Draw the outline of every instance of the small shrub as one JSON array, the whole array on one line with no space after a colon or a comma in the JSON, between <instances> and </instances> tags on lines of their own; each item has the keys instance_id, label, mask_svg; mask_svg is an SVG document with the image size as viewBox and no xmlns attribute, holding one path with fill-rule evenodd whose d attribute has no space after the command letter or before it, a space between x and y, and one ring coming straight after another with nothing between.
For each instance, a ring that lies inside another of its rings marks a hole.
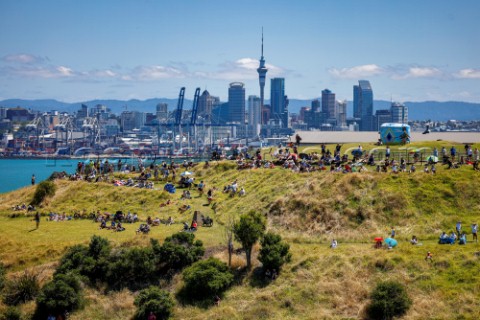
<instances>
[{"instance_id":1,"label":"small shrub","mask_svg":"<svg viewBox=\"0 0 480 320\"><path fill-rule=\"evenodd\" d=\"M148 319L147 318L152 311L155 315L157 320L168 319L171 315L173 311L174 302L169 292L162 290L158 287L153 286L146 289L142 290L136 298L134 304L138 307L137 311L135 315L135 319L140 320Z\"/></svg>"},{"instance_id":2,"label":"small shrub","mask_svg":"<svg viewBox=\"0 0 480 320\"><path fill-rule=\"evenodd\" d=\"M3 320L21 320L21 314L20 310L16 307L11 306L9 307L8 307L3 315L0 315L0 319Z\"/></svg>"},{"instance_id":3,"label":"small shrub","mask_svg":"<svg viewBox=\"0 0 480 320\"><path fill-rule=\"evenodd\" d=\"M209 259L196 262L191 266L185 269L183 273L183 277L185 282L184 292L192 298L197 300L201 300L208 298L216 294L220 294L226 290L233 282L233 276L226 264L215 258L209 258Z\"/></svg>"},{"instance_id":4,"label":"small shrub","mask_svg":"<svg viewBox=\"0 0 480 320\"><path fill-rule=\"evenodd\" d=\"M75 245L67 249L69 250L61 257L60 263L56 270L56 274L65 274L72 271L76 271L80 273L81 268L85 263L85 259L88 255L88 247L84 245Z\"/></svg>"},{"instance_id":5,"label":"small shrub","mask_svg":"<svg viewBox=\"0 0 480 320\"><path fill-rule=\"evenodd\" d=\"M133 248L129 249L123 249L114 254L110 258L110 262L106 276L106 281L109 286L114 289L120 289L126 287L132 289L136 289L144 287L159 278L156 269L155 257L151 248Z\"/></svg>"},{"instance_id":6,"label":"small shrub","mask_svg":"<svg viewBox=\"0 0 480 320\"><path fill-rule=\"evenodd\" d=\"M46 180L37 185L31 204L32 205L36 206L41 204L47 196L51 196L50 197L54 195L56 191L56 187L54 182Z\"/></svg>"},{"instance_id":7,"label":"small shrub","mask_svg":"<svg viewBox=\"0 0 480 320\"><path fill-rule=\"evenodd\" d=\"M25 272L20 276L11 280L7 281L4 290L4 300L5 304L10 305L16 305L35 299L40 290L40 287L38 279L38 275L34 274L30 272Z\"/></svg>"},{"instance_id":8,"label":"small shrub","mask_svg":"<svg viewBox=\"0 0 480 320\"><path fill-rule=\"evenodd\" d=\"M273 233L266 233L263 238L261 242L262 247L260 251L259 257L259 261L261 261L265 270L269 269L272 270L279 270L283 264L291 260L291 254L289 251L289 246L287 243L283 242L281 236Z\"/></svg>"},{"instance_id":9,"label":"small shrub","mask_svg":"<svg viewBox=\"0 0 480 320\"><path fill-rule=\"evenodd\" d=\"M42 289L37 299L37 308L33 319L45 319L49 314L56 315L60 315L67 311L68 312L79 309L83 304L83 292L79 281L75 275L70 273L71 274L59 274L54 277L52 281L46 284Z\"/></svg>"},{"instance_id":10,"label":"small shrub","mask_svg":"<svg viewBox=\"0 0 480 320\"><path fill-rule=\"evenodd\" d=\"M378 284L371 294L371 301L366 310L369 319L392 319L395 317L404 315L408 310L412 303L403 285L397 282L391 281L386 281Z\"/></svg>"},{"instance_id":11,"label":"small shrub","mask_svg":"<svg viewBox=\"0 0 480 320\"><path fill-rule=\"evenodd\" d=\"M170 270L180 270L199 260L204 255L205 251L202 241L198 240L194 241L195 236L191 233L181 232L166 238L162 246L160 246L154 239L152 242L153 249L161 265L161 269L166 273Z\"/></svg>"}]
</instances>

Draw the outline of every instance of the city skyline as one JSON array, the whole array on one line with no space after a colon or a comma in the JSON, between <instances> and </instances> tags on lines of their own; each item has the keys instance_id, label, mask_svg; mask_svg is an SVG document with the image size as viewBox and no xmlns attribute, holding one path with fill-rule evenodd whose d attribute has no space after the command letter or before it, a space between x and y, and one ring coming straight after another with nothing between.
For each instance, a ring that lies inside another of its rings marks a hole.
<instances>
[{"instance_id":1,"label":"city skyline","mask_svg":"<svg viewBox=\"0 0 480 320\"><path fill-rule=\"evenodd\" d=\"M0 81L0 100L12 98L35 99L49 98L70 102L98 99L145 99L157 97L175 98L183 85L191 92L198 86L227 101L229 82L245 82L246 95L260 95L257 70L259 66L262 25L264 29L264 54L268 71L265 91L270 92L270 78L284 78L288 85L285 94L294 99L312 99L320 97L321 91L328 88L340 99L352 100L352 86L364 79L373 83L376 99L401 101L454 100L480 102L480 45L476 39L479 22L480 2L463 0L459 5L448 1L406 1L396 3L374 0L357 5L355 1L305 1L298 5L285 1L243 1L241 6L217 1L201 2L159 3L151 1L85 1L80 3L55 1L38 2L29 0L20 2L7 0L0 3Z\"/></svg>"}]
</instances>

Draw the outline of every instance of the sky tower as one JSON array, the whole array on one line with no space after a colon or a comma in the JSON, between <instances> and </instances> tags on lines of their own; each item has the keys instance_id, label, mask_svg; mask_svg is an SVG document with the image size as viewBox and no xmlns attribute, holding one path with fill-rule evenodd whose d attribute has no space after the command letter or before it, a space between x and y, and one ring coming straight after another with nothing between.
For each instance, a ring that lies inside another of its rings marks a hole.
<instances>
[{"instance_id":1,"label":"sky tower","mask_svg":"<svg viewBox=\"0 0 480 320\"><path fill-rule=\"evenodd\" d=\"M266 78L266 74L268 70L265 66L265 61L263 53L263 26L262 29L262 36L261 53L260 64L258 69L257 67L257 71L259 75L260 93L260 97L261 119L261 123L263 126L263 118L264 98L264 90Z\"/></svg>"}]
</instances>

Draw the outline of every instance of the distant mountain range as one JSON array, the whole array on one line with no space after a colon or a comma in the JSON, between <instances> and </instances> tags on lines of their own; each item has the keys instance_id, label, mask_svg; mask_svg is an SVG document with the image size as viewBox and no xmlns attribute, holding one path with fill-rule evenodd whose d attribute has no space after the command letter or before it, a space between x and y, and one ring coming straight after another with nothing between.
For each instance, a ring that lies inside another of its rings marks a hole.
<instances>
[{"instance_id":1,"label":"distant mountain range","mask_svg":"<svg viewBox=\"0 0 480 320\"><path fill-rule=\"evenodd\" d=\"M157 98L143 100L95 100L73 103L67 103L51 99L39 100L33 100L11 99L0 101L0 107L15 107L19 106L40 111L49 111L54 110L68 112L73 112L80 109L81 103L91 107L100 104L107 106L114 113L118 114L125 110L133 110L145 112L155 112L155 108L158 103L167 103L169 110L174 110L177 105L177 99ZM453 119L465 121L472 120L480 120L480 103L474 103L451 101L446 102L430 101L423 102L404 102L408 109L408 116L409 120L422 120L445 121ZM301 107L309 107L311 104L311 100L290 99L289 106L290 113L298 113ZM374 100L374 110L390 109L390 101L378 100ZM348 100L347 107L347 117L353 116L353 102ZM191 109L192 104L192 100L185 99L184 104L184 109Z\"/></svg>"}]
</instances>

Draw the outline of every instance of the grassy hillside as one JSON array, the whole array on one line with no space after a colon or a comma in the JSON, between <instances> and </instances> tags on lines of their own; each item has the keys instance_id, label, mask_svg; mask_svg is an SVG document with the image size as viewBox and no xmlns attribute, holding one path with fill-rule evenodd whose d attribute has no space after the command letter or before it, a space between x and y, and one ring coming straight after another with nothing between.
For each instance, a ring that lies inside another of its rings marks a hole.
<instances>
[{"instance_id":1,"label":"grassy hillside","mask_svg":"<svg viewBox=\"0 0 480 320\"><path fill-rule=\"evenodd\" d=\"M201 227L195 235L204 242L208 255L227 261L225 226L232 218L253 209L268 216L268 229L279 233L291 245L292 261L285 266L277 280L268 284L256 282L255 272L240 278L226 294L219 307L208 307L177 303L174 313L176 319L278 319L361 318L371 290L379 280L393 279L405 284L414 304L405 319L466 319L480 316L478 297L480 293L480 246L470 241L466 246L437 245L437 239L441 231L453 231L456 221L461 220L470 240L470 224L479 220L480 173L465 165L452 171L438 165L436 175L419 172L408 174L377 173L372 167L366 172L345 174L327 172L295 173L279 167L271 169L237 170L234 162L214 162L208 169L199 164L193 171L197 181L204 180L208 189L215 186L216 211L207 205L207 197L192 189L192 200L180 200L181 188L174 195L162 191L164 182L156 182L156 190L116 187L106 183L56 181L57 191L39 210L44 214L38 230L34 230L35 223L22 213L18 218L10 218L12 206L31 200L35 188L28 187L2 196L0 207L0 260L6 265L9 278L28 268L39 273L44 282L50 279L55 266L67 247L80 243L86 244L94 234L108 238L115 246L147 246L150 238L161 240L181 229L181 221L190 222L194 209L216 220L212 228ZM120 233L99 229L98 224L88 220L46 222L46 213L52 212L71 214L75 211L87 213L98 210L113 213L118 210L137 212L143 221L147 216L165 218L173 216L175 225L154 227L148 236L134 234L139 224L125 225L127 230ZM109 292L87 288L87 304L84 309L73 314L71 319L129 319L135 312L133 301L135 294L126 290ZM374 236L387 236L392 226L396 229L399 246L391 250L375 250L372 245ZM222 192L223 187L235 181L248 192L244 197L232 197ZM182 276L178 275L165 287L175 294L182 285ZM235 255L233 261L235 269L245 265L244 255ZM34 302L21 306L26 316L34 310ZM423 245L413 247L408 241L415 234ZM339 247L333 250L328 247L332 238L339 239ZM427 250L434 253L433 264L424 261ZM183 203L193 206L187 213L181 213L178 209ZM438 148L449 143L430 143ZM174 203L164 207L159 206L168 200ZM260 263L254 258L254 268Z\"/></svg>"}]
</instances>

